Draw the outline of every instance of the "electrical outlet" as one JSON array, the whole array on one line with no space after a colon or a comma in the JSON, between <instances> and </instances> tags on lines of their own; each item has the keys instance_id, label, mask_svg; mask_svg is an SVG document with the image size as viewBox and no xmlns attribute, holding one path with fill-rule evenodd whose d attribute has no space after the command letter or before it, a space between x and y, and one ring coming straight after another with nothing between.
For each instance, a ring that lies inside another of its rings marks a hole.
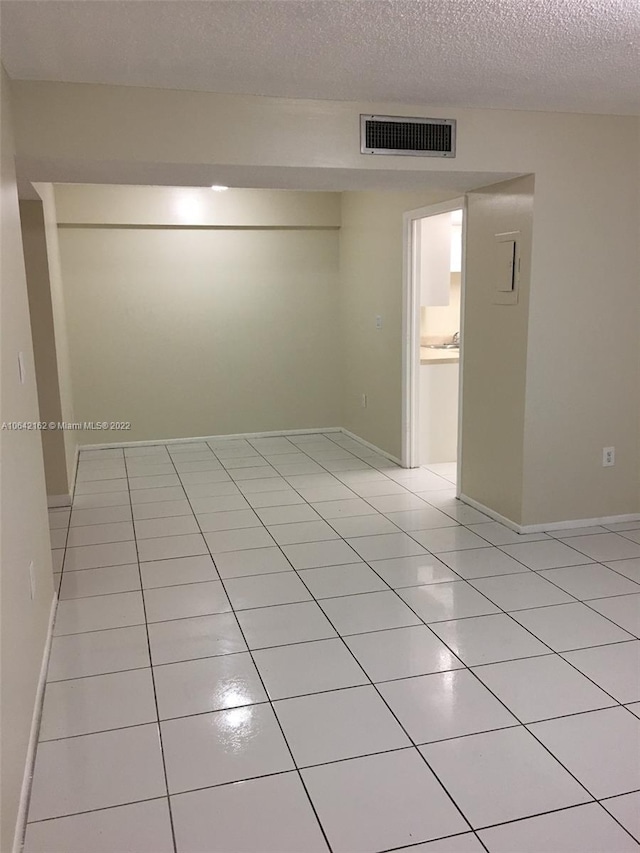
<instances>
[{"instance_id":1,"label":"electrical outlet","mask_svg":"<svg viewBox=\"0 0 640 853\"><path fill-rule=\"evenodd\" d=\"M35 570L33 561L31 561L29 567L30 590L30 594L31 600L35 599L36 591L36 583Z\"/></svg>"},{"instance_id":2,"label":"electrical outlet","mask_svg":"<svg viewBox=\"0 0 640 853\"><path fill-rule=\"evenodd\" d=\"M366 394L362 394L361 400L361 404L362 408L367 408L367 396Z\"/></svg>"},{"instance_id":3,"label":"electrical outlet","mask_svg":"<svg viewBox=\"0 0 640 853\"><path fill-rule=\"evenodd\" d=\"M615 447L604 447L602 454L602 467L610 467L615 465Z\"/></svg>"},{"instance_id":4,"label":"electrical outlet","mask_svg":"<svg viewBox=\"0 0 640 853\"><path fill-rule=\"evenodd\" d=\"M376 331L377 330L381 330L382 328L382 316L380 315L376 315L375 322Z\"/></svg>"}]
</instances>

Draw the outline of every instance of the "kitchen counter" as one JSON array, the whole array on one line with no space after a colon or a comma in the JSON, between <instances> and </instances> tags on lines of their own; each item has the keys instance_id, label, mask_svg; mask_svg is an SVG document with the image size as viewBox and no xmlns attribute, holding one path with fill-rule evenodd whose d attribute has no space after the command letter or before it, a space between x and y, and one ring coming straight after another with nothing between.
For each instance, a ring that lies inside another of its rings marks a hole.
<instances>
[{"instance_id":1,"label":"kitchen counter","mask_svg":"<svg viewBox=\"0 0 640 853\"><path fill-rule=\"evenodd\" d=\"M440 364L459 363L459 350L443 349L431 349L427 347L420 347L420 365L436 363Z\"/></svg>"}]
</instances>

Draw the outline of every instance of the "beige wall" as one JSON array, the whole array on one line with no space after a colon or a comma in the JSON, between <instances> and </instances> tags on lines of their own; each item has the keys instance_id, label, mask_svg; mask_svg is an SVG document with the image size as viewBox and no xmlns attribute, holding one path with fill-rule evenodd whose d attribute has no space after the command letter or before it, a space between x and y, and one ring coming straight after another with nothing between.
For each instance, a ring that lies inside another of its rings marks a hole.
<instances>
[{"instance_id":1,"label":"beige wall","mask_svg":"<svg viewBox=\"0 0 640 853\"><path fill-rule=\"evenodd\" d=\"M29 301L30 318L33 342L40 418L43 422L63 422L61 405L49 269L42 201L24 201L20 201L20 216ZM67 470L63 432L59 430L44 430L42 438L47 494L51 496L62 496L70 492Z\"/></svg>"},{"instance_id":2,"label":"beige wall","mask_svg":"<svg viewBox=\"0 0 640 853\"><path fill-rule=\"evenodd\" d=\"M49 184L36 184L35 189L42 199L47 253L49 266L49 273L58 370L58 383L60 391L60 403L63 423L72 423L76 421L73 394L67 316L61 269L57 222L56 202L53 186ZM72 493L74 486L77 458L79 433L68 429L63 432L67 478Z\"/></svg>"},{"instance_id":3,"label":"beige wall","mask_svg":"<svg viewBox=\"0 0 640 853\"><path fill-rule=\"evenodd\" d=\"M527 332L531 278L531 258L534 215L534 179L530 176L499 184L470 194L468 198L466 254L465 309L463 337L462 466L461 492L515 522L523 524L522 489L527 353ZM499 260L495 235L505 232L519 232L517 239L520 257L518 304L495 304Z\"/></svg>"},{"instance_id":4,"label":"beige wall","mask_svg":"<svg viewBox=\"0 0 640 853\"><path fill-rule=\"evenodd\" d=\"M2 747L1 786L2 823L0 849L8 853L12 849L34 706L53 594L51 562L41 437L37 431L2 431L0 435L0 453L2 472L0 496L1 505L0 550L2 689L0 706ZM2 372L0 421L38 421L39 415L27 291L15 176L9 80L2 69L0 86L1 162L0 305ZM20 385L18 370L18 352L25 354L26 382ZM35 599L31 599L29 569L30 561L34 563Z\"/></svg>"},{"instance_id":5,"label":"beige wall","mask_svg":"<svg viewBox=\"0 0 640 853\"><path fill-rule=\"evenodd\" d=\"M399 458L401 454L402 374L402 286L403 264L403 212L456 197L458 193L442 191L423 191L412 193L377 192L343 192L340 247L341 299L341 323L344 345L344 382L343 427ZM376 329L376 315L382 316L382 329ZM361 402L363 393L367 395L367 407L363 408Z\"/></svg>"},{"instance_id":6,"label":"beige wall","mask_svg":"<svg viewBox=\"0 0 640 853\"><path fill-rule=\"evenodd\" d=\"M59 215L64 225L59 232L70 342L75 410L79 421L131 421L130 432L76 433L84 443L92 443L335 426L341 423L340 339L337 325L339 199L333 194L236 191L221 194L166 188L113 188L107 192L84 187L85 206L79 204L80 188L57 188ZM75 227L97 221L111 223L110 227ZM242 227L255 218L260 210L261 226ZM173 227L176 210L182 211L181 227ZM188 227L213 221L222 227Z\"/></svg>"},{"instance_id":7,"label":"beige wall","mask_svg":"<svg viewBox=\"0 0 640 853\"><path fill-rule=\"evenodd\" d=\"M640 148L632 134L622 134L609 141L603 127L600 134L590 133L579 145L576 139L574 163L557 162L536 176L531 298L529 315L524 447L523 520L532 524L563 519L593 518L640 511L638 467L639 418L636 401L640 384L638 367L640 279L640 256L638 190L634 180L634 158ZM616 467L602 468L602 449L606 446L616 446Z\"/></svg>"},{"instance_id":8,"label":"beige wall","mask_svg":"<svg viewBox=\"0 0 640 853\"><path fill-rule=\"evenodd\" d=\"M628 404L637 394L640 362L637 329L639 295L638 118L498 110L472 110L381 104L292 100L104 86L25 82L16 85L18 146L23 174L61 180L117 180L116 173L131 182L206 183L206 176L235 176L239 184L290 186L293 177L326 186L341 176L345 188L379 176L388 188L392 177L410 175L415 187L454 185L458 191L496 183L495 173L536 174L536 191L525 409L523 519L524 524L639 511L638 406ZM356 348L347 395L349 410L346 423L396 454L400 445L400 341L377 353L377 345ZM358 117L360 113L433 115L458 119L458 146L456 159L362 156L358 149ZM370 301L394 303L390 315L400 316L400 293L395 276L389 279L382 300L365 298L363 311L355 310L355 335L361 344L371 344L370 320L360 322L360 314L370 316ZM384 387L387 412L379 412L380 424L374 424L369 413L355 412L353 397L371 375L375 394ZM615 442L618 460L614 469L601 468L601 447ZM361 360L371 357L371 371ZM385 375L377 381L375 367Z\"/></svg>"},{"instance_id":9,"label":"beige wall","mask_svg":"<svg viewBox=\"0 0 640 853\"><path fill-rule=\"evenodd\" d=\"M308 193L272 190L234 189L218 192L198 187L122 186L64 184L56 188L57 219L59 223L83 225L88 224L142 226L199 226L249 228L336 228L340 223L340 194L323 192Z\"/></svg>"}]
</instances>

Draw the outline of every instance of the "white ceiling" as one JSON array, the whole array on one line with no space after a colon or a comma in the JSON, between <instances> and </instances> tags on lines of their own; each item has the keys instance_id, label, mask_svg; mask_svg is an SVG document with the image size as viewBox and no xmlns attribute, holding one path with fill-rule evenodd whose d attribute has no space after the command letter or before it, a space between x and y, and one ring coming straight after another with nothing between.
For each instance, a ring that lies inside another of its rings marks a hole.
<instances>
[{"instance_id":1,"label":"white ceiling","mask_svg":"<svg viewBox=\"0 0 640 853\"><path fill-rule=\"evenodd\" d=\"M640 115L640 0L214 0L3 0L2 5L2 59L11 78L129 85L288 97L401 103L455 107L505 108Z\"/></svg>"}]
</instances>

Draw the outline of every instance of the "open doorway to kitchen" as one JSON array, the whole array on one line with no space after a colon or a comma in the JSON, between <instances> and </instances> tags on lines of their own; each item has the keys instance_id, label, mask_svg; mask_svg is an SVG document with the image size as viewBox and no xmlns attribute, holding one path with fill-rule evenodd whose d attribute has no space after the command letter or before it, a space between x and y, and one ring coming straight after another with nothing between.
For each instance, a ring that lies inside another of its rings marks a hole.
<instances>
[{"instance_id":1,"label":"open doorway to kitchen","mask_svg":"<svg viewBox=\"0 0 640 853\"><path fill-rule=\"evenodd\" d=\"M461 363L462 339L464 198L457 199L407 212L404 217L404 242L405 256L403 317L404 321L403 384L403 464L408 467L425 467L454 483L459 482L460 454Z\"/></svg>"}]
</instances>

